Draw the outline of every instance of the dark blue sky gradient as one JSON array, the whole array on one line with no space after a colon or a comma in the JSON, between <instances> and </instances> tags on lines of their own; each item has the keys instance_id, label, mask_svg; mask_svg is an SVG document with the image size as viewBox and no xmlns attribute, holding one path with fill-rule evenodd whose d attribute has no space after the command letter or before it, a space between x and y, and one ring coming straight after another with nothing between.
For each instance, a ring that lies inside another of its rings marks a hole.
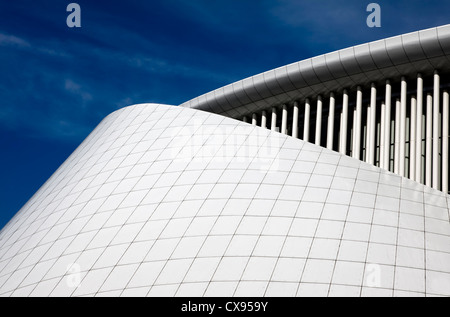
<instances>
[{"instance_id":1,"label":"dark blue sky gradient","mask_svg":"<svg viewBox=\"0 0 450 317\"><path fill-rule=\"evenodd\" d=\"M119 108L136 103L153 102L177 105L197 96L246 77L294 62L343 48L395 35L450 23L450 1L429 0L378 1L382 9L382 27L374 30L366 26L366 7L372 1L298 0L194 0L128 1L0 0L0 229L17 212L105 116ZM66 6L72 2L78 3L82 10L82 28L71 29L66 26Z\"/></svg>"}]
</instances>

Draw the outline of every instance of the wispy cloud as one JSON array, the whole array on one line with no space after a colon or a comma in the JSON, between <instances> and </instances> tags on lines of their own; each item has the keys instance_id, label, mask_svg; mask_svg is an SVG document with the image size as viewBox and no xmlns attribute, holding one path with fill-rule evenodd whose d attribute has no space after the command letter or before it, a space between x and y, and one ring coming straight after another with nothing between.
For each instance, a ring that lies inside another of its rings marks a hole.
<instances>
[{"instance_id":1,"label":"wispy cloud","mask_svg":"<svg viewBox=\"0 0 450 317\"><path fill-rule=\"evenodd\" d=\"M391 2L379 0L383 11L383 26L379 31L365 27L366 4L359 0L339 1L262 0L256 1L198 0L194 1L168 0L162 2L129 0L126 4L114 0L106 7L98 2L82 1L82 28L69 30L65 25L64 6L56 8L47 1L44 9L28 1L30 8L23 10L24 5L14 1L8 6L0 4L2 23L0 31L0 60L2 64L2 74L0 78L0 125L16 131L25 129L43 137L62 138L69 135L80 138L106 115L120 107L143 102L154 102L177 104L245 77L293 62L345 47L408 31L417 20L418 27L447 19L446 10L436 11L436 5L450 7L432 0L425 5L417 0ZM420 16L420 9L428 13Z\"/></svg>"},{"instance_id":2,"label":"wispy cloud","mask_svg":"<svg viewBox=\"0 0 450 317\"><path fill-rule=\"evenodd\" d=\"M164 84L161 78L175 78L174 82L181 82L187 78L191 81L226 82L234 79L224 74L200 67L184 64L180 61L145 55L138 51L131 53L120 48L104 45L97 46L91 42L66 41L65 39L53 38L28 39L0 32L0 45L9 49L0 53L0 60L6 60L6 56L12 57L4 67L4 72L11 74L11 78L0 76L0 125L9 129L31 131L33 135L54 138L82 138L105 116L116 109L136 103L155 102L178 104L186 100L182 95L176 95L172 90L177 91L176 83L171 87ZM125 30L121 30L121 34L130 34Z\"/></svg>"},{"instance_id":3,"label":"wispy cloud","mask_svg":"<svg viewBox=\"0 0 450 317\"><path fill-rule=\"evenodd\" d=\"M83 106L85 106L87 102L88 102L94 99L91 93L89 93L82 89L82 86L76 83L70 79L66 79L65 82L65 90L69 92L80 97L83 102Z\"/></svg>"},{"instance_id":4,"label":"wispy cloud","mask_svg":"<svg viewBox=\"0 0 450 317\"><path fill-rule=\"evenodd\" d=\"M21 48L29 48L32 46L27 41L19 37L12 35L1 33L0 34L0 46L11 46Z\"/></svg>"}]
</instances>

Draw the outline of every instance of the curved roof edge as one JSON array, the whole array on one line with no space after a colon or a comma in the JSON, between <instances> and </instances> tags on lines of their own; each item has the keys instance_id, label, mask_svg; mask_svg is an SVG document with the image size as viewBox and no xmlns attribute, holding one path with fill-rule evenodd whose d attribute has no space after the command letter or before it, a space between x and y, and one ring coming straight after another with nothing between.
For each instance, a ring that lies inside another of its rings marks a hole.
<instances>
[{"instance_id":1,"label":"curved roof edge","mask_svg":"<svg viewBox=\"0 0 450 317\"><path fill-rule=\"evenodd\" d=\"M404 76L416 76L418 72L424 75L432 74L435 69L445 72L450 71L450 25L437 27L380 40L344 49L291 64L268 71L225 86L181 104L182 107L194 108L225 115L232 117L237 117L278 104L282 104L309 97L359 86L365 86L375 82L379 82Z\"/></svg>"}]
</instances>

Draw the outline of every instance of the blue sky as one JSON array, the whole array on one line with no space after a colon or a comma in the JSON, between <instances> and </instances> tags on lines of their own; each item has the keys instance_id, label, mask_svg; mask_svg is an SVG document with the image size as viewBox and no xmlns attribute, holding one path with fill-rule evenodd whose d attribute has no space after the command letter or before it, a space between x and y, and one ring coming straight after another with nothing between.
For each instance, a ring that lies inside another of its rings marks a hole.
<instances>
[{"instance_id":1,"label":"blue sky","mask_svg":"<svg viewBox=\"0 0 450 317\"><path fill-rule=\"evenodd\" d=\"M395 35L450 23L450 2L406 0L396 1L378 1L382 11L382 28L366 27L366 7L372 1L352 0L346 1L324 0L194 0L128 1L0 0L0 229L15 214L106 115L119 108L136 103L151 102L177 105L199 95L249 76L304 59L343 48ZM81 6L81 28L68 28L66 6L74 1Z\"/></svg>"}]
</instances>

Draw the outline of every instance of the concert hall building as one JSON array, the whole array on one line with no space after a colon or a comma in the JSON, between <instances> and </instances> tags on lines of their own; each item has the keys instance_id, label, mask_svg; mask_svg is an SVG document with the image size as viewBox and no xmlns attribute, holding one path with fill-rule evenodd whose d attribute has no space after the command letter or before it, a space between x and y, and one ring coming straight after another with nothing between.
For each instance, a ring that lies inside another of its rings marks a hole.
<instances>
[{"instance_id":1,"label":"concert hall building","mask_svg":"<svg viewBox=\"0 0 450 317\"><path fill-rule=\"evenodd\" d=\"M356 46L284 66L231 84L176 106L143 104L123 108L107 116L67 160L0 232L0 296L231 296L353 296L450 296L449 143L450 30L447 25Z\"/></svg>"}]
</instances>

